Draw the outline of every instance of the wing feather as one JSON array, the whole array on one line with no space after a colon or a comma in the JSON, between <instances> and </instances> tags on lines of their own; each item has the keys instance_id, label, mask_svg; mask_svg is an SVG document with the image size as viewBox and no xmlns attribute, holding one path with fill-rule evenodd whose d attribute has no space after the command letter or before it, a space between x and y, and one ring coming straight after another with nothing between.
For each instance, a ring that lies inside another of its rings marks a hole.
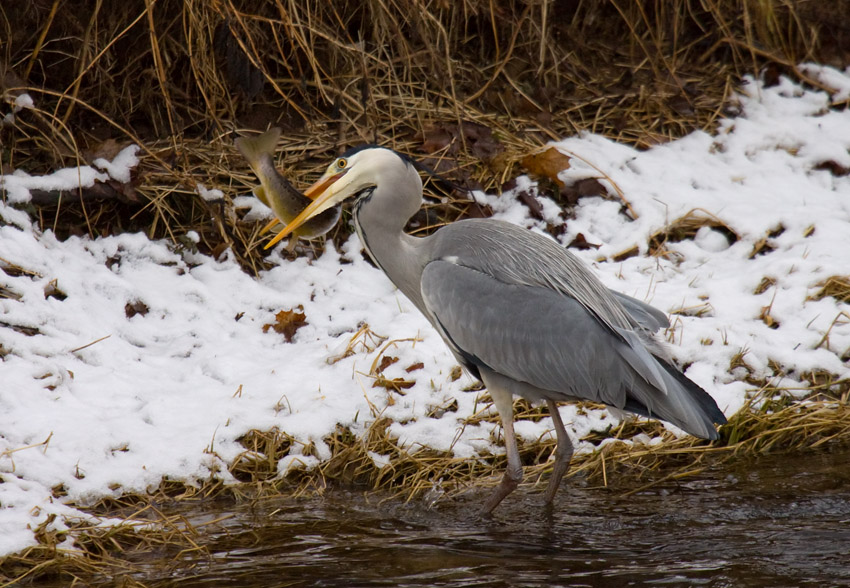
<instances>
[{"instance_id":1,"label":"wing feather","mask_svg":"<svg viewBox=\"0 0 850 588\"><path fill-rule=\"evenodd\" d=\"M709 395L679 372L662 357L653 355L653 345L643 341L636 331L619 329L615 332L602 323L578 301L558 291L545 287L506 283L478 269L462 266L455 257L428 262L422 274L421 293L427 315L459 360L475 374L487 369L512 379L533 397L555 400L586 399L669 421L691 433L706 438L717 438L712 422L725 422L725 418Z\"/></svg>"},{"instance_id":2,"label":"wing feather","mask_svg":"<svg viewBox=\"0 0 850 588\"><path fill-rule=\"evenodd\" d=\"M481 271L439 259L428 264L423 272L421 285L423 300L433 322L461 362L470 365L484 365L497 372L564 398L579 398L597 401L623 408L626 402L626 390L639 375L629 364L638 358L623 358L622 351L635 355L633 351L574 299L546 288L504 283Z\"/></svg>"}]
</instances>

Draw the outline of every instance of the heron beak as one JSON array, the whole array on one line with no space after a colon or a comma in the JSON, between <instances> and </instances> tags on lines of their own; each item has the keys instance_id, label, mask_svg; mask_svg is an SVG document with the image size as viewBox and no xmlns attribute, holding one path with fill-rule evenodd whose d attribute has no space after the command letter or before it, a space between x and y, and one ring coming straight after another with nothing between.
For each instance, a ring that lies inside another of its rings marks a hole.
<instances>
[{"instance_id":1,"label":"heron beak","mask_svg":"<svg viewBox=\"0 0 850 588\"><path fill-rule=\"evenodd\" d=\"M324 176L309 187L308 187L304 193L309 199L314 200L321 194L325 192L329 187L343 176L345 173L344 171L337 174L328 176Z\"/></svg>"},{"instance_id":2,"label":"heron beak","mask_svg":"<svg viewBox=\"0 0 850 588\"><path fill-rule=\"evenodd\" d=\"M306 196L311 200L315 200L317 194L325 190L328 186L339 178L343 174L336 174L325 179L321 179L309 187L304 194ZM261 236L269 232L281 222L276 218L261 229L259 233ZM255 192L258 198L268 206L269 204L265 199L263 188L260 188L260 193ZM260 194L264 194L261 198Z\"/></svg>"},{"instance_id":3,"label":"heron beak","mask_svg":"<svg viewBox=\"0 0 850 588\"><path fill-rule=\"evenodd\" d=\"M334 183L344 176L345 172L332 175L324 176L306 190L304 194L314 201L265 245L263 249L269 249L310 219L320 214L343 200L345 196L339 194L339 190L333 189Z\"/></svg>"}]
</instances>

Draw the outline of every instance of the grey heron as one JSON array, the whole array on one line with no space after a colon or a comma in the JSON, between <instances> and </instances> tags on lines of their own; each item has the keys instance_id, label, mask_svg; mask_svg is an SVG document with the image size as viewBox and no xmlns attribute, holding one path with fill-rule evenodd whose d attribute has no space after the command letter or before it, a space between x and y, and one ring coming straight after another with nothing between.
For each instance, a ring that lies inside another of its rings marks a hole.
<instances>
[{"instance_id":1,"label":"grey heron","mask_svg":"<svg viewBox=\"0 0 850 588\"><path fill-rule=\"evenodd\" d=\"M273 128L255 137L240 137L235 140L235 145L246 160L261 184L254 192L258 199L271 208L277 218L262 228L259 234L264 234L273 229L276 225L289 223L313 201L299 192L276 168L272 157L281 132L280 128ZM328 209L303 224L295 231L287 249L293 251L298 238L313 239L326 233L336 225L340 216L341 206L336 206Z\"/></svg>"},{"instance_id":2,"label":"grey heron","mask_svg":"<svg viewBox=\"0 0 850 588\"><path fill-rule=\"evenodd\" d=\"M726 418L711 396L674 366L662 343L652 335L669 324L664 313L644 302L608 289L579 258L547 237L509 223L491 219L471 219L454 222L423 238L405 234L404 226L422 204L422 181L412 161L392 150L375 146L353 148L335 160L306 194L315 200L270 242L267 248L308 220L348 198L353 198L353 223L365 249L376 264L434 326L458 361L486 386L502 421L508 468L483 509L490 513L522 480L522 468L513 425L513 395L547 403L557 436L553 470L544 498L550 504L574 452L557 407L559 401L591 400L640 415L666 420L694 436L709 439L719 438L714 423L725 424Z\"/></svg>"}]
</instances>

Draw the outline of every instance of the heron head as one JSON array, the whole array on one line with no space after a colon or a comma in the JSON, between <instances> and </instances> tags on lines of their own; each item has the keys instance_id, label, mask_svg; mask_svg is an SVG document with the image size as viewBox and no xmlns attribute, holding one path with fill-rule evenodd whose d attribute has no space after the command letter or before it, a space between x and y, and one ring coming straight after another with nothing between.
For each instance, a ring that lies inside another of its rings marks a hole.
<instances>
[{"instance_id":1,"label":"heron head","mask_svg":"<svg viewBox=\"0 0 850 588\"><path fill-rule=\"evenodd\" d=\"M349 198L371 195L379 185L389 185L401 173L408 173L408 163L398 153L386 148L374 146L364 146L349 150L331 163L321 177L303 193L314 201L309 205L263 248L268 249L311 218ZM417 188L421 191L421 180ZM414 169L413 174L419 179Z\"/></svg>"}]
</instances>

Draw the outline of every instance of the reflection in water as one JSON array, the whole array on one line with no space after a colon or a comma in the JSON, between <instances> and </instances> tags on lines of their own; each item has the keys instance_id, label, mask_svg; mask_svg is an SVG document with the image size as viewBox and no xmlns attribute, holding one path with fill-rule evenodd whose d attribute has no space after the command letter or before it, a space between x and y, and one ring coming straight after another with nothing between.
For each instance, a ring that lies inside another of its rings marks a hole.
<instances>
[{"instance_id":1,"label":"reflection in water","mask_svg":"<svg viewBox=\"0 0 850 588\"><path fill-rule=\"evenodd\" d=\"M235 516L204 531L202 539L212 556L191 554L175 562L172 554L161 554L143 563L148 572L138 580L159 588L233 585L247 587L300 586L610 586L642 585L681 586L805 586L850 585L850 467L850 453L789 457L773 456L704 473L702 477L669 484L625 497L605 489L583 487L574 480L563 487L552 509L540 507L541 492L521 490L507 499L489 519L476 514L487 491L439 503L429 511L423 504L406 504L340 491L315 499L263 501L253 505L197 503L183 514L197 524L232 512Z\"/></svg>"}]
</instances>

